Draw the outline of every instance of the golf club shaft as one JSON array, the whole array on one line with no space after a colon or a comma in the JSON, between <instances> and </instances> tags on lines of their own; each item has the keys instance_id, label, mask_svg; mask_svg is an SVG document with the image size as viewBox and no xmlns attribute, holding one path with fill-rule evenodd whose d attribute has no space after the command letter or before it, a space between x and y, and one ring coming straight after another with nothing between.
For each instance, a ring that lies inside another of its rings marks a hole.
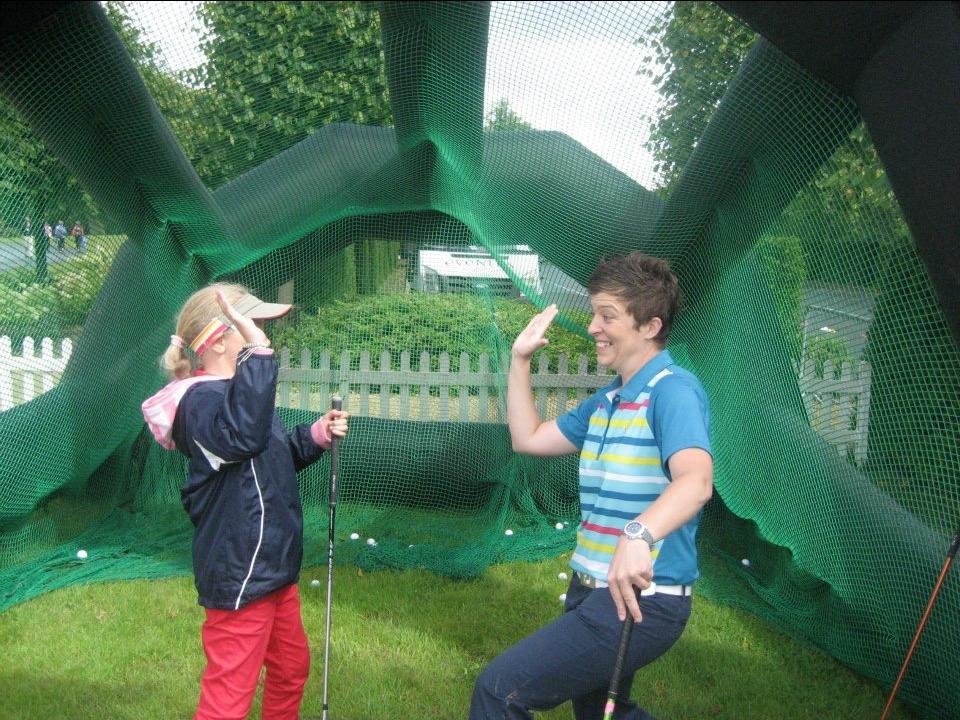
<instances>
[{"instance_id":1,"label":"golf club shaft","mask_svg":"<svg viewBox=\"0 0 960 720\"><path fill-rule=\"evenodd\" d=\"M941 588L960 545L960 530L958 530L949 549L943 566L934 587L927 605L914 636L895 683L891 691L880 720L886 720L892 707L895 698L928 620Z\"/></svg>"},{"instance_id":2,"label":"golf club shaft","mask_svg":"<svg viewBox=\"0 0 960 720\"><path fill-rule=\"evenodd\" d=\"M328 552L328 568L326 598L326 614L325 621L322 720L328 720L328 688L330 643L332 612L332 599L334 558L335 522L339 458L338 438L331 436L331 463L329 497ZM332 399L332 410L342 410L342 398L335 395Z\"/></svg>"},{"instance_id":3,"label":"golf club shaft","mask_svg":"<svg viewBox=\"0 0 960 720\"><path fill-rule=\"evenodd\" d=\"M612 720L619 691L619 684L634 622L632 615L628 612L624 621L619 642L619 646L611 679L606 702L603 720Z\"/></svg>"}]
</instances>

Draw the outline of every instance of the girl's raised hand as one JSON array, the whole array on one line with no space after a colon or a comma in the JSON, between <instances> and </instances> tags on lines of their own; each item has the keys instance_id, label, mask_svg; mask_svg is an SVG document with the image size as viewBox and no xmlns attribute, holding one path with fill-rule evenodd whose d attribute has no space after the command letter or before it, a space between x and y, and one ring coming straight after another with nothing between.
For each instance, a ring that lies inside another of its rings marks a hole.
<instances>
[{"instance_id":1,"label":"girl's raised hand","mask_svg":"<svg viewBox=\"0 0 960 720\"><path fill-rule=\"evenodd\" d=\"M244 316L235 310L220 289L216 289L216 298L224 314L242 336L246 343L250 343L260 345L264 347L270 347L270 342L263 330L256 325L254 321Z\"/></svg>"}]
</instances>

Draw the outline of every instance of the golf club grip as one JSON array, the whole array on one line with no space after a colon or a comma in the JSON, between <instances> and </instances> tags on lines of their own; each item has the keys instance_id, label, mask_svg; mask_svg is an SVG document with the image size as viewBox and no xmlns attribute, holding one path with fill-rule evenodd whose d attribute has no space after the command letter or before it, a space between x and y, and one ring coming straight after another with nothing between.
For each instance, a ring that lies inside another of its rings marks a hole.
<instances>
[{"instance_id":1,"label":"golf club grip","mask_svg":"<svg viewBox=\"0 0 960 720\"><path fill-rule=\"evenodd\" d=\"M955 556L960 548L960 528L955 535L952 543L948 550L947 556L951 558Z\"/></svg>"},{"instance_id":2,"label":"golf club grip","mask_svg":"<svg viewBox=\"0 0 960 720\"><path fill-rule=\"evenodd\" d=\"M621 633L614 667L610 682L603 720L612 720L615 706L619 691L619 684L628 648L634 622L632 615L628 611Z\"/></svg>"},{"instance_id":3,"label":"golf club grip","mask_svg":"<svg viewBox=\"0 0 960 720\"><path fill-rule=\"evenodd\" d=\"M332 454L331 461L335 469L337 467L338 459L338 450L339 438L331 434L331 452ZM338 411L342 410L342 397L339 395L334 395L331 400L331 409Z\"/></svg>"}]
</instances>

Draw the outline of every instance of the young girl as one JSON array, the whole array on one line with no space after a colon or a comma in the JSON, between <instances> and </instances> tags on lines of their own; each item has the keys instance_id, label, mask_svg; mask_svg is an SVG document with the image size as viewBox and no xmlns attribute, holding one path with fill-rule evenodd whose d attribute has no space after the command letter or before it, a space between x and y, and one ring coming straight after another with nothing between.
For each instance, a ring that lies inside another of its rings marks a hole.
<instances>
[{"instance_id":1,"label":"young girl","mask_svg":"<svg viewBox=\"0 0 960 720\"><path fill-rule=\"evenodd\" d=\"M159 444L189 456L188 477L181 491L181 500L194 525L193 560L199 603L206 611L201 637L207 659L195 720L246 719L263 665L267 668L262 707L264 720L296 720L311 659L301 617L297 583L302 557L303 519L296 472L316 461L335 437L344 438L348 431L348 413L332 409L311 425L304 424L287 433L274 409L278 368L261 322L283 316L291 306L262 302L242 286L220 283L198 290L184 304L162 363L174 380L142 404L144 417Z\"/></svg>"}]
</instances>

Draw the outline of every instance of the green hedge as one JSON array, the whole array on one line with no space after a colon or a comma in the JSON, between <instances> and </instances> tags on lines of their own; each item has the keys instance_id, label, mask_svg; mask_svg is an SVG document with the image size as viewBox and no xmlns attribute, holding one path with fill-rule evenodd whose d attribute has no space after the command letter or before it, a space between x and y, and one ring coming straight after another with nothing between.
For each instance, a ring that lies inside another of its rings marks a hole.
<instances>
[{"instance_id":1,"label":"green hedge","mask_svg":"<svg viewBox=\"0 0 960 720\"><path fill-rule=\"evenodd\" d=\"M513 340L538 310L527 301L462 294L398 294L372 296L335 302L312 313L302 313L291 323L273 331L273 346L290 348L294 361L303 347L318 351L325 348L336 355L345 349L355 353L365 349L376 359L383 350L391 353L391 363L398 363L401 351L410 350L415 366L420 352L430 352L434 371L439 353L446 352L451 354L451 369L459 370L459 353L465 352L471 355L508 353ZM550 344L541 352L549 356L551 369L556 369L556 357L565 352L571 358L582 353L590 358L591 370L596 364L593 342L553 324L547 335Z\"/></svg>"}]
</instances>

